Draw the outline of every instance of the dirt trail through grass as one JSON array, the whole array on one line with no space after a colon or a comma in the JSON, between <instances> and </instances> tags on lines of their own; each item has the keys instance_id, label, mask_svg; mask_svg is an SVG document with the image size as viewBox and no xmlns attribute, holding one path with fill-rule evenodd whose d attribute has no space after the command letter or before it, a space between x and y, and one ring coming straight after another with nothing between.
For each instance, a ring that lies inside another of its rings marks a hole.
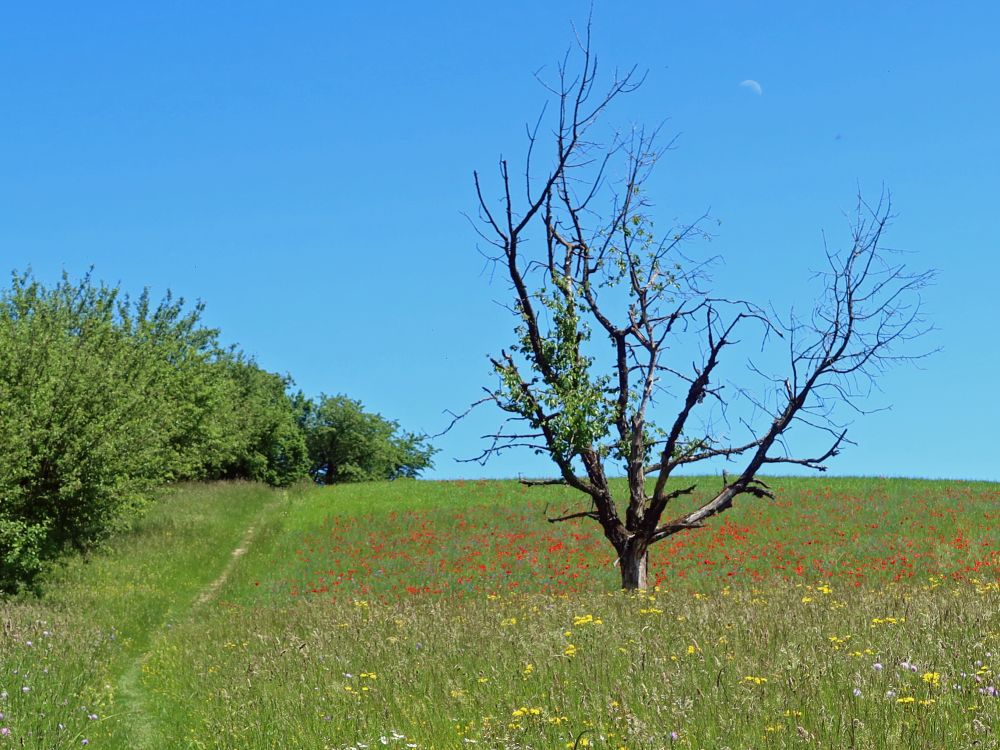
<instances>
[{"instance_id":1,"label":"dirt trail through grass","mask_svg":"<svg viewBox=\"0 0 1000 750\"><path fill-rule=\"evenodd\" d=\"M216 579L203 589L195 602L195 606L203 605L212 600L217 594L219 590L226 582L242 556L247 552L255 531L255 526L250 526L247 531L239 546L232 551L231 556L224 569Z\"/></svg>"},{"instance_id":2,"label":"dirt trail through grass","mask_svg":"<svg viewBox=\"0 0 1000 750\"><path fill-rule=\"evenodd\" d=\"M171 736L168 728L164 727L155 707L156 700L143 680L144 668L148 659L170 636L174 623L187 621L203 606L213 601L250 547L257 528L276 511L287 498L287 492L283 492L260 510L238 544L231 552L224 566L217 576L203 585L194 597L172 609L164 621L157 624L155 632L150 632L144 648L133 656L117 680L117 700L120 710L122 733L129 750L155 750L172 745L181 738Z\"/></svg>"}]
</instances>

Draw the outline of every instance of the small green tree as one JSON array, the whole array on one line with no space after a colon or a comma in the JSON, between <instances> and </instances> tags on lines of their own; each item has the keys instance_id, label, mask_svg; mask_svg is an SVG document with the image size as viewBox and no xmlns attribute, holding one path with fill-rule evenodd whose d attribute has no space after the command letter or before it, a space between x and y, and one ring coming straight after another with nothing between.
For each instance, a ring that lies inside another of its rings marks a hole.
<instances>
[{"instance_id":1,"label":"small green tree","mask_svg":"<svg viewBox=\"0 0 1000 750\"><path fill-rule=\"evenodd\" d=\"M432 466L432 457L436 450L428 444L425 436L401 431L397 422L385 419L381 415L365 412L361 403L342 395L334 396L321 395L318 403L308 405L304 410L302 420L305 428L312 475L324 484L344 482L369 481L418 476L421 471Z\"/></svg>"}]
</instances>

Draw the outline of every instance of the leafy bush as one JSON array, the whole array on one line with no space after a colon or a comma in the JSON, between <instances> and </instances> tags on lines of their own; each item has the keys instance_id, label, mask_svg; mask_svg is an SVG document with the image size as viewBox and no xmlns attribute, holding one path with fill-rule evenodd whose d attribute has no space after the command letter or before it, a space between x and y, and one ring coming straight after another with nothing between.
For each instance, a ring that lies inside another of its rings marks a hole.
<instances>
[{"instance_id":1,"label":"leafy bush","mask_svg":"<svg viewBox=\"0 0 1000 750\"><path fill-rule=\"evenodd\" d=\"M144 490L165 476L165 447L155 405L160 372L150 354L151 341L129 334L134 321L125 317L127 302L120 301L117 289L91 285L88 278L76 285L66 279L49 291L26 275L14 276L12 287L0 301L0 442L5 447L0 456L0 556L5 564L3 578L30 579L42 560L69 546L81 548L103 536L142 502Z\"/></svg>"},{"instance_id":2,"label":"leafy bush","mask_svg":"<svg viewBox=\"0 0 1000 750\"><path fill-rule=\"evenodd\" d=\"M46 529L44 525L34 524L0 515L0 591L16 591L22 583L32 580L40 571L43 565L42 548Z\"/></svg>"},{"instance_id":3,"label":"leafy bush","mask_svg":"<svg viewBox=\"0 0 1000 750\"><path fill-rule=\"evenodd\" d=\"M0 298L0 494L0 591L11 591L31 582L46 561L68 548L83 549L120 527L142 507L151 487L176 480L238 477L285 485L307 474L306 444L286 389L289 380L262 370L236 352L219 349L216 331L201 325L201 305L189 309L169 295L155 306L145 292L133 302L116 287L93 283L88 275L76 283L67 278L47 289L28 274L15 274L10 288Z\"/></svg>"}]
</instances>

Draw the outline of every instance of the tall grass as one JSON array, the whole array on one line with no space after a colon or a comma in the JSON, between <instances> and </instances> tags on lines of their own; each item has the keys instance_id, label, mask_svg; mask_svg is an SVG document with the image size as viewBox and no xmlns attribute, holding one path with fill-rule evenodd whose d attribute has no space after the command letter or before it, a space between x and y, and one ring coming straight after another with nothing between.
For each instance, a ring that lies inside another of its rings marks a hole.
<instances>
[{"instance_id":1,"label":"tall grass","mask_svg":"<svg viewBox=\"0 0 1000 750\"><path fill-rule=\"evenodd\" d=\"M251 521L282 495L254 484L192 485L164 494L130 533L116 538L106 550L71 560L47 576L42 597L26 596L2 603L3 630L0 641L0 725L20 747L78 747L85 740L92 746L129 747L132 728L143 723L131 695L123 694L121 679L152 644L189 616L199 592L218 574Z\"/></svg>"},{"instance_id":2,"label":"tall grass","mask_svg":"<svg viewBox=\"0 0 1000 750\"><path fill-rule=\"evenodd\" d=\"M511 482L405 482L308 489L284 498L251 486L190 488L176 494L114 552L71 567L52 580L45 598L7 605L0 684L8 693L0 723L28 747L79 746L85 737L95 747L308 748L562 748L990 747L1000 715L1000 485L867 479L863 480L775 480L776 501L740 503L706 530L679 535L654 548L652 566L660 588L634 596L618 592L613 555L593 523L547 524L543 513L574 503L573 495L554 487L528 491ZM253 540L212 600L198 605L199 595L217 577L251 524Z\"/></svg>"}]
</instances>

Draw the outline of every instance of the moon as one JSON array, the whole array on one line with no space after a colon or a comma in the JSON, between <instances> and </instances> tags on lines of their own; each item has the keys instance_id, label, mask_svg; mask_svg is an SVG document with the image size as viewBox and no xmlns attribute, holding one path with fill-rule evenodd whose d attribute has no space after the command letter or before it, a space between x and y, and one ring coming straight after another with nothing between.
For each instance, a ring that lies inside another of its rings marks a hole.
<instances>
[{"instance_id":1,"label":"moon","mask_svg":"<svg viewBox=\"0 0 1000 750\"><path fill-rule=\"evenodd\" d=\"M757 81L750 79L742 81L739 85L749 89L759 96L763 94L761 85Z\"/></svg>"}]
</instances>

